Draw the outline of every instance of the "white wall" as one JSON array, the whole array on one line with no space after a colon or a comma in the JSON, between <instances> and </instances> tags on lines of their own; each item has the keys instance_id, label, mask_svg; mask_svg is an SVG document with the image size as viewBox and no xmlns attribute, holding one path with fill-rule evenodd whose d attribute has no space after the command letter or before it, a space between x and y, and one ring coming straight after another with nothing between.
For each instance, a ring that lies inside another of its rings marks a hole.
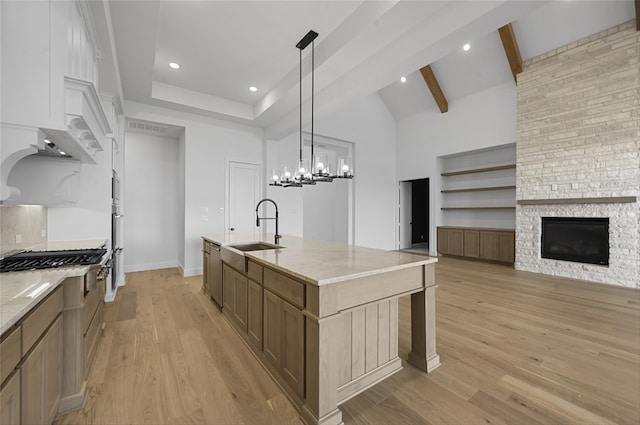
<instances>
[{"instance_id":1,"label":"white wall","mask_svg":"<svg viewBox=\"0 0 640 425\"><path fill-rule=\"evenodd\" d=\"M225 190L228 178L225 174L225 164L229 161L238 161L261 164L263 159L264 138L262 129L237 124L164 108L127 101L125 105L125 115L130 118L146 120L178 126L185 128L184 145L184 192L184 274L188 276L202 273L202 236L225 233ZM203 209L208 209L208 214L202 214Z\"/></svg>"},{"instance_id":2,"label":"white wall","mask_svg":"<svg viewBox=\"0 0 640 425\"><path fill-rule=\"evenodd\" d=\"M397 179L401 181L425 178L430 178L430 218L431 228L429 245L431 254L435 256L435 227L442 224L441 208L439 195L442 185L438 161L439 156L502 145L515 142L516 132L516 87L512 81L450 103L448 112L443 114L436 108L416 114L396 123L396 136L397 146L396 155Z\"/></svg>"},{"instance_id":3,"label":"white wall","mask_svg":"<svg viewBox=\"0 0 640 425\"><path fill-rule=\"evenodd\" d=\"M50 207L48 214L48 240L52 241L67 240L104 239L108 241L106 246L110 247L111 231L111 187L112 165L112 145L110 139L103 139L102 144L104 150L96 154L96 164L82 164L80 169L78 189L78 202L72 207Z\"/></svg>"},{"instance_id":4,"label":"white wall","mask_svg":"<svg viewBox=\"0 0 640 425\"><path fill-rule=\"evenodd\" d=\"M396 124L388 109L378 94L372 94L361 99L332 115L316 120L316 133L322 135L355 143L354 167L355 225L355 245L384 249L395 249L397 245L396 229L397 215L397 180L395 170L395 140ZM347 182L339 181L333 184L342 184Z\"/></svg>"},{"instance_id":5,"label":"white wall","mask_svg":"<svg viewBox=\"0 0 640 425\"><path fill-rule=\"evenodd\" d=\"M179 140L129 132L126 135L125 156L127 160L125 166L124 196L127 207L124 223L124 240L126 248L124 258L125 272L175 267L178 265L178 237L180 233L180 211L182 207L179 203Z\"/></svg>"}]
</instances>

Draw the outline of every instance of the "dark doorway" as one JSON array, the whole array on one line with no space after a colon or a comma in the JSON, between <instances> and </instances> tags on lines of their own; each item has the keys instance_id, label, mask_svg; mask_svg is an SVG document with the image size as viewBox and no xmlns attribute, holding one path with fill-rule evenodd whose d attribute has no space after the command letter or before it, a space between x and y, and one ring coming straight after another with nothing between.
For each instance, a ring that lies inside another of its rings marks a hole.
<instances>
[{"instance_id":1,"label":"dark doorway","mask_svg":"<svg viewBox=\"0 0 640 425\"><path fill-rule=\"evenodd\" d=\"M429 178L416 180L411 181L412 185L411 192L411 203L412 217L411 221L412 227L412 245L428 243L429 239Z\"/></svg>"}]
</instances>

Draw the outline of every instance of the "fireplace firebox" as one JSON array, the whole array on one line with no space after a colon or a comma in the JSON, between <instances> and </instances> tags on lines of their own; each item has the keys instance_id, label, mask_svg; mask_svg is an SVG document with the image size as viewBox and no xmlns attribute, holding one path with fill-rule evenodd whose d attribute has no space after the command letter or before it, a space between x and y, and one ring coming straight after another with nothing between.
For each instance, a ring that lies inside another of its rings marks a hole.
<instances>
[{"instance_id":1,"label":"fireplace firebox","mask_svg":"<svg viewBox=\"0 0 640 425\"><path fill-rule=\"evenodd\" d=\"M558 217L542 217L541 257L545 258L591 264L604 265L609 265L609 218Z\"/></svg>"}]
</instances>

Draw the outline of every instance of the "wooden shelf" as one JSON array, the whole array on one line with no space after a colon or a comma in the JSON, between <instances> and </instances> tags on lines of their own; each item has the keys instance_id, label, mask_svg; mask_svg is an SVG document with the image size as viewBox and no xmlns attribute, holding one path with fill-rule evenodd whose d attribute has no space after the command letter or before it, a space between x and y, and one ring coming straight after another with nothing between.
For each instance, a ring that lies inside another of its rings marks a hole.
<instances>
[{"instance_id":1,"label":"wooden shelf","mask_svg":"<svg viewBox=\"0 0 640 425\"><path fill-rule=\"evenodd\" d=\"M488 206L486 207L441 207L441 210L515 210L515 206Z\"/></svg>"},{"instance_id":2,"label":"wooden shelf","mask_svg":"<svg viewBox=\"0 0 640 425\"><path fill-rule=\"evenodd\" d=\"M521 205L550 205L573 204L599 204L622 203L634 203L638 200L636 196L629 196L625 197L609 197L587 198L568 198L550 199L532 199L518 200L517 203Z\"/></svg>"},{"instance_id":3,"label":"wooden shelf","mask_svg":"<svg viewBox=\"0 0 640 425\"><path fill-rule=\"evenodd\" d=\"M512 169L516 168L516 164L507 164L505 165L479 168L448 172L441 173L441 176L453 176L457 175L470 174L495 171L503 170Z\"/></svg>"},{"instance_id":4,"label":"wooden shelf","mask_svg":"<svg viewBox=\"0 0 640 425\"><path fill-rule=\"evenodd\" d=\"M456 193L467 192L490 191L514 189L517 187L514 184L509 186L501 186L487 187L471 188L453 189L449 189L441 190L441 193Z\"/></svg>"}]
</instances>

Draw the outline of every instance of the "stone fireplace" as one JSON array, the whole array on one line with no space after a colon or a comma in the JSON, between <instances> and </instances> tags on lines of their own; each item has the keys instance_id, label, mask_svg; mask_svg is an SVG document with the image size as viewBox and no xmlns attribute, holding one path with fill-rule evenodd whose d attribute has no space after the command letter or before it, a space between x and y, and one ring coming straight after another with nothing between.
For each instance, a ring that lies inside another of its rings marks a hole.
<instances>
[{"instance_id":1,"label":"stone fireplace","mask_svg":"<svg viewBox=\"0 0 640 425\"><path fill-rule=\"evenodd\" d=\"M640 129L639 115L640 83L640 34L632 21L587 37L525 62L523 72L518 75L518 100L516 154L517 160L516 183L516 269L626 286L640 288ZM577 218L605 218L609 220L608 229L609 264L593 264L542 257L542 217Z\"/></svg>"}]
</instances>

